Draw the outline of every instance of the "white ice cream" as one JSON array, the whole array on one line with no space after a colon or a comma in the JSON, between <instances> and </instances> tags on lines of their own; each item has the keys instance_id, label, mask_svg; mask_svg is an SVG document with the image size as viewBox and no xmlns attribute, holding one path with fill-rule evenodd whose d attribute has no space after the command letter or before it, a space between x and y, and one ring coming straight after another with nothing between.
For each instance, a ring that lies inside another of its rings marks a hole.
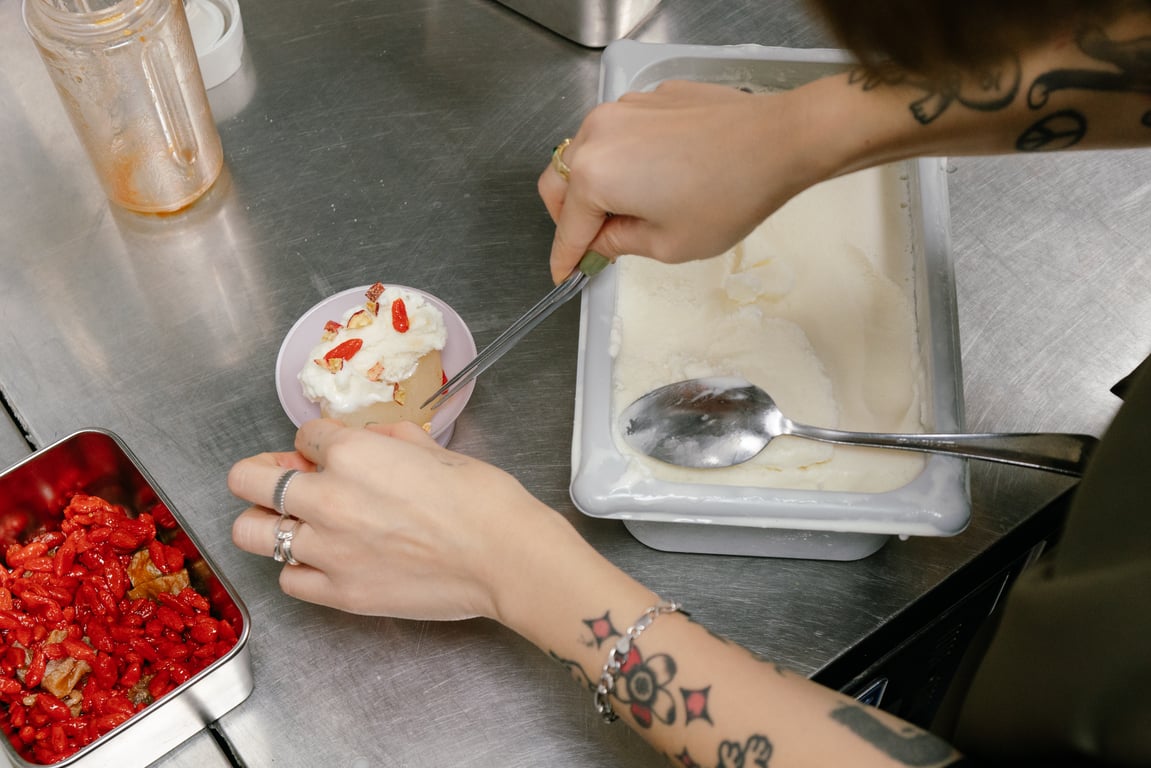
<instances>
[{"instance_id":1,"label":"white ice cream","mask_svg":"<svg viewBox=\"0 0 1151 768\"><path fill-rule=\"evenodd\" d=\"M378 297L378 314L371 315L370 309L364 306L354 307L345 313L335 334L314 347L299 377L304 395L313 402L324 403L332 414L349 414L376 403L393 401L396 384L408 380L415 372L421 358L434 350L442 350L446 340L446 326L441 312L421 295L389 285ZM337 346L353 338L363 339L362 347L336 371L317 362ZM403 302L410 327L404 332L397 331L392 321L392 305L398 300ZM368 324L358 328L349 328L349 322L357 312L369 312Z\"/></svg>"},{"instance_id":2,"label":"white ice cream","mask_svg":"<svg viewBox=\"0 0 1151 768\"><path fill-rule=\"evenodd\" d=\"M765 389L790 419L819 426L865 431L924 432L924 383L917 335L909 190L902 163L830 180L804 192L773 215L735 249L714 259L671 266L644 258L626 257L619 259L617 311L613 327L613 413L617 421L625 405L658 386L687 378L722 375L741 376ZM633 469L667 481L835 491L881 492L901 487L918 475L925 464L921 453L837 446L793 437L775 439L756 460L719 471L682 469L636 455ZM621 452L632 453L616 436Z\"/></svg>"}]
</instances>

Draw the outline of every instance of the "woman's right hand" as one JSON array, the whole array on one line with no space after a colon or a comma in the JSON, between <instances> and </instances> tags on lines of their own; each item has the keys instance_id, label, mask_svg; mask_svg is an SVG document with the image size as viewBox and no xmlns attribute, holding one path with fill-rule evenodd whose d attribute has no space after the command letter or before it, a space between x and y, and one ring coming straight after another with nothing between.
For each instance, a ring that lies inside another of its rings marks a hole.
<instances>
[{"instance_id":1,"label":"woman's right hand","mask_svg":"<svg viewBox=\"0 0 1151 768\"><path fill-rule=\"evenodd\" d=\"M749 93L725 86L669 80L650 93L631 93L591 110L562 157L571 170L566 182L551 163L540 176L538 189L557 227L551 254L552 279L563 280L589 249L610 257L638 253L670 264L715 256L734 246L788 199L832 173L819 151L819 133L809 122L804 89L780 93Z\"/></svg>"}]
</instances>

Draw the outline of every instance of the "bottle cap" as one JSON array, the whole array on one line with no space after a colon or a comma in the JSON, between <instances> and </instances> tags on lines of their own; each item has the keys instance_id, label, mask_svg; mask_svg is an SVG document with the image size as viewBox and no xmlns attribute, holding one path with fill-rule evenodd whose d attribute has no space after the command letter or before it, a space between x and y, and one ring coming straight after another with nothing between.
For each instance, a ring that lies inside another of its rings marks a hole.
<instances>
[{"instance_id":1,"label":"bottle cap","mask_svg":"<svg viewBox=\"0 0 1151 768\"><path fill-rule=\"evenodd\" d=\"M225 81L239 69L244 48L242 18L237 0L185 0L185 9L205 88L210 89Z\"/></svg>"}]
</instances>

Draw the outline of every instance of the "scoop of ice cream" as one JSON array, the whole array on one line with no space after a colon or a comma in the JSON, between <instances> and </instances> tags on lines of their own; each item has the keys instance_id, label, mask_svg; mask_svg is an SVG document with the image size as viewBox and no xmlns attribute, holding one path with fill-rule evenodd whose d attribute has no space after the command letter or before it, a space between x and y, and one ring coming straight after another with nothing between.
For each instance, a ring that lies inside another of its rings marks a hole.
<instances>
[{"instance_id":1,"label":"scoop of ice cream","mask_svg":"<svg viewBox=\"0 0 1151 768\"><path fill-rule=\"evenodd\" d=\"M422 359L431 352L442 350L446 341L446 326L441 312L421 295L402 288L377 284L367 291L365 304L349 309L339 321L329 321L323 338L312 350L308 362L298 376L305 396L335 416L356 412L377 403L393 402L403 390L402 383L408 381L415 373Z\"/></svg>"}]
</instances>

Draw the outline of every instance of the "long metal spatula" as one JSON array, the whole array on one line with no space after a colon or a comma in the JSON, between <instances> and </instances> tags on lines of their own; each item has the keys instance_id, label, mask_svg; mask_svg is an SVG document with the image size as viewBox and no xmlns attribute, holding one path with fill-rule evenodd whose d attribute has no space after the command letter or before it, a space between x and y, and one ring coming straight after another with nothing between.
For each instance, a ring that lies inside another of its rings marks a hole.
<instances>
[{"instance_id":1,"label":"long metal spatula","mask_svg":"<svg viewBox=\"0 0 1151 768\"><path fill-rule=\"evenodd\" d=\"M567 301L579 294L590 279L611 263L607 258L593 251L588 251L571 274L478 354L472 361L446 382L422 404L421 409L431 404L438 408L468 383L486 370L514 346L541 322Z\"/></svg>"}]
</instances>

